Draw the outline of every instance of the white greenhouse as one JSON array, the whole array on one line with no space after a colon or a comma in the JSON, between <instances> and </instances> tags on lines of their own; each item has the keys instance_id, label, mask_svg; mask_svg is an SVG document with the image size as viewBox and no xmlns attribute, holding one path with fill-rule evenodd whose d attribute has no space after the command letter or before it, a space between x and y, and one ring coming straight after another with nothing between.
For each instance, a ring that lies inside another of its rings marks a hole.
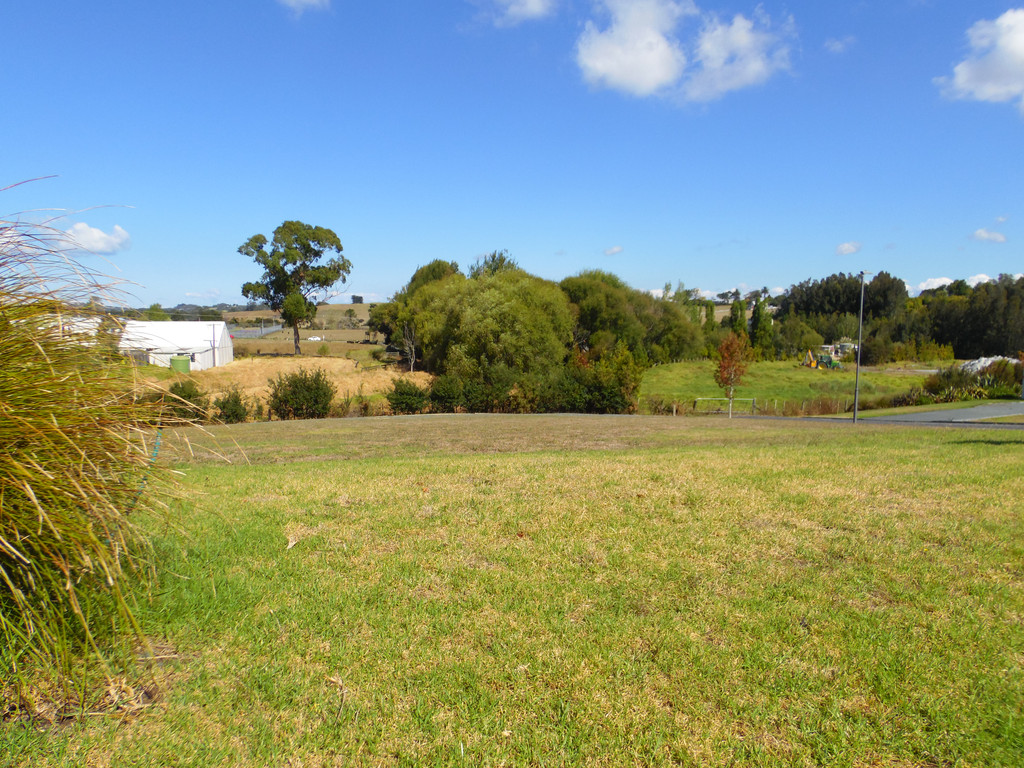
<instances>
[{"instance_id":1,"label":"white greenhouse","mask_svg":"<svg viewBox=\"0 0 1024 768\"><path fill-rule=\"evenodd\" d=\"M130 320L125 322L119 345L120 352L141 362L185 370L197 371L225 365L233 361L233 347L232 338L225 323L221 321L140 321Z\"/></svg>"}]
</instances>

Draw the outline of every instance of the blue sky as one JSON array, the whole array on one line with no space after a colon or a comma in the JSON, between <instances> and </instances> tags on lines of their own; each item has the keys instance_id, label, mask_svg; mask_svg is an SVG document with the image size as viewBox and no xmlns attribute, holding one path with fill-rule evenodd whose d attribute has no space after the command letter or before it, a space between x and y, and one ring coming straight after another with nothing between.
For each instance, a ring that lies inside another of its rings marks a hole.
<instances>
[{"instance_id":1,"label":"blue sky","mask_svg":"<svg viewBox=\"0 0 1024 768\"><path fill-rule=\"evenodd\" d=\"M861 2L710 0L265 0L159 3L57 0L5 9L0 64L6 98L0 129L4 149L0 186L55 175L2 192L0 214L59 208L69 212L58 224L90 250L82 259L126 281L136 304L240 302L240 285L260 274L236 249L248 238L294 218L337 231L354 268L337 301L357 292L368 301L386 300L421 265L439 257L467 267L481 254L504 248L528 271L556 280L592 267L614 272L636 288L655 290L678 281L706 291L773 289L840 271L889 271L917 289L939 280L1021 273L1024 261L1024 6L984 0L865 0Z\"/></svg>"}]
</instances>

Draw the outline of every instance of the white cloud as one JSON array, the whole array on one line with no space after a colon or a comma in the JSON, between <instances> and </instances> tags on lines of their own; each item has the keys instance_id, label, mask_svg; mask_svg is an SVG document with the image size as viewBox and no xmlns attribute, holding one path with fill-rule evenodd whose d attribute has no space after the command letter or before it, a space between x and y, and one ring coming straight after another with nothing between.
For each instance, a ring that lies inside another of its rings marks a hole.
<instances>
[{"instance_id":1,"label":"white cloud","mask_svg":"<svg viewBox=\"0 0 1024 768\"><path fill-rule=\"evenodd\" d=\"M987 20L977 21L967 32L970 55L954 67L952 78L936 78L935 82L942 87L945 95L952 98L994 102L1004 102L1020 99L1019 107L1024 113L1024 8L1009 9L994 21Z\"/></svg>"},{"instance_id":2,"label":"white cloud","mask_svg":"<svg viewBox=\"0 0 1024 768\"><path fill-rule=\"evenodd\" d=\"M841 243L836 249L836 256L843 256L855 254L861 250L862 246L861 242L852 242Z\"/></svg>"},{"instance_id":3,"label":"white cloud","mask_svg":"<svg viewBox=\"0 0 1024 768\"><path fill-rule=\"evenodd\" d=\"M973 233L971 237L975 240L999 243L1005 243L1007 240L1006 236L1001 233L988 230L984 228L980 228Z\"/></svg>"},{"instance_id":4,"label":"white cloud","mask_svg":"<svg viewBox=\"0 0 1024 768\"><path fill-rule=\"evenodd\" d=\"M299 14L307 10L325 10L330 7L330 0L278 0L279 3Z\"/></svg>"},{"instance_id":5,"label":"white cloud","mask_svg":"<svg viewBox=\"0 0 1024 768\"><path fill-rule=\"evenodd\" d=\"M933 290L950 284L954 281L947 277L942 277L938 278L931 278L924 281L916 286L917 293L927 290Z\"/></svg>"},{"instance_id":6,"label":"white cloud","mask_svg":"<svg viewBox=\"0 0 1024 768\"><path fill-rule=\"evenodd\" d=\"M495 0L498 11L498 25L514 25L524 21L542 18L551 14L555 7L555 0Z\"/></svg>"},{"instance_id":7,"label":"white cloud","mask_svg":"<svg viewBox=\"0 0 1024 768\"><path fill-rule=\"evenodd\" d=\"M707 16L696 46L695 59L700 68L685 82L684 91L687 98L694 101L711 101L729 92L763 83L776 73L789 69L789 48L786 42L792 33L793 22L791 18L784 23L780 31L774 31L769 16L759 6L750 19L738 13L730 23L723 23L714 15Z\"/></svg>"},{"instance_id":8,"label":"white cloud","mask_svg":"<svg viewBox=\"0 0 1024 768\"><path fill-rule=\"evenodd\" d=\"M607 256L613 256L623 252L624 248L618 245L607 249L603 252Z\"/></svg>"},{"instance_id":9,"label":"white cloud","mask_svg":"<svg viewBox=\"0 0 1024 768\"><path fill-rule=\"evenodd\" d=\"M108 234L97 228L92 227L80 222L73 225L66 233L75 246L83 250L98 254L112 254L130 247L130 236L121 226L115 225L112 232Z\"/></svg>"},{"instance_id":10,"label":"white cloud","mask_svg":"<svg viewBox=\"0 0 1024 768\"><path fill-rule=\"evenodd\" d=\"M692 0L599 0L598 5L611 16L610 26L603 30L589 20L577 42L576 59L585 79L593 85L622 91L639 97L672 93L688 101L712 101L731 91L763 83L776 73L789 68L789 38L794 34L792 17L776 29L760 5L749 18L739 13L729 22L722 22L716 14L702 12ZM685 41L677 35L679 26L687 17L700 17L703 22L700 32Z\"/></svg>"},{"instance_id":11,"label":"white cloud","mask_svg":"<svg viewBox=\"0 0 1024 768\"><path fill-rule=\"evenodd\" d=\"M599 30L592 21L588 21L577 43L576 58L586 80L592 84L623 91L638 96L651 95L676 83L683 74L686 64L686 55L673 33L680 19L697 11L691 2L675 2L671 0L602 0L602 4L611 15L611 25L605 30Z\"/></svg>"},{"instance_id":12,"label":"white cloud","mask_svg":"<svg viewBox=\"0 0 1024 768\"><path fill-rule=\"evenodd\" d=\"M983 273L969 277L966 281L970 286L974 287L982 283L992 282L993 278Z\"/></svg>"},{"instance_id":13,"label":"white cloud","mask_svg":"<svg viewBox=\"0 0 1024 768\"><path fill-rule=\"evenodd\" d=\"M838 55L844 53L856 42L856 38L852 36L846 36L842 38L828 38L824 43L824 47L827 52Z\"/></svg>"}]
</instances>

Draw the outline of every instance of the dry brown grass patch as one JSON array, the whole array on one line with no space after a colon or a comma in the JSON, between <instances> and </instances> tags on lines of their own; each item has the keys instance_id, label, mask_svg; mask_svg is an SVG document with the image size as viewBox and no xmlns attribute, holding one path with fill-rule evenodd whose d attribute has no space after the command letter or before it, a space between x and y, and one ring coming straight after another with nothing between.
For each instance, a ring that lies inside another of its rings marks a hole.
<instances>
[{"instance_id":1,"label":"dry brown grass patch","mask_svg":"<svg viewBox=\"0 0 1024 768\"><path fill-rule=\"evenodd\" d=\"M237 359L228 365L192 373L188 376L203 390L213 397L217 397L236 385L245 395L264 401L269 391L268 382L280 376L296 373L301 369L323 369L331 383L337 387L337 397L369 396L383 394L391 390L396 379L403 378L413 381L417 386L428 387L433 377L423 372L408 373L382 367L364 371L354 359L329 357L317 358L288 356ZM169 386L170 381L165 381L160 386Z\"/></svg>"}]
</instances>

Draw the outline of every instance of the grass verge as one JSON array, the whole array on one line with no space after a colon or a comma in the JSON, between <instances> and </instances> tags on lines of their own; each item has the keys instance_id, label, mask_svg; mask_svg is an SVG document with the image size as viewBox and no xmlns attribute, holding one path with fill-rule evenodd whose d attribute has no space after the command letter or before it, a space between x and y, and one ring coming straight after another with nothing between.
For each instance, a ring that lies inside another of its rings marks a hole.
<instances>
[{"instance_id":1,"label":"grass verge","mask_svg":"<svg viewBox=\"0 0 1024 768\"><path fill-rule=\"evenodd\" d=\"M852 366L839 371L810 369L791 360L753 363L734 395L738 398L756 398L759 404L779 413L786 412L790 405L799 411L801 403L828 400L852 405L855 385L855 371ZM640 390L641 409L654 398L685 405L700 397L722 397L722 390L716 386L712 375L715 364L711 361L693 361L656 367L646 372ZM861 369L860 396L862 400L905 392L916 386L922 386L928 374L911 369Z\"/></svg>"},{"instance_id":2,"label":"grass verge","mask_svg":"<svg viewBox=\"0 0 1024 768\"><path fill-rule=\"evenodd\" d=\"M224 464L198 444L178 461L193 499L178 510L187 538L153 527L163 572L159 598L144 613L144 624L180 657L169 662L158 700L140 718L94 718L67 730L39 733L24 725L7 726L0 761L24 765L668 765L1016 765L1024 749L1024 551L1020 434L797 422L619 417L443 416L256 425L212 430L227 455L245 447L250 463Z\"/></svg>"}]
</instances>

